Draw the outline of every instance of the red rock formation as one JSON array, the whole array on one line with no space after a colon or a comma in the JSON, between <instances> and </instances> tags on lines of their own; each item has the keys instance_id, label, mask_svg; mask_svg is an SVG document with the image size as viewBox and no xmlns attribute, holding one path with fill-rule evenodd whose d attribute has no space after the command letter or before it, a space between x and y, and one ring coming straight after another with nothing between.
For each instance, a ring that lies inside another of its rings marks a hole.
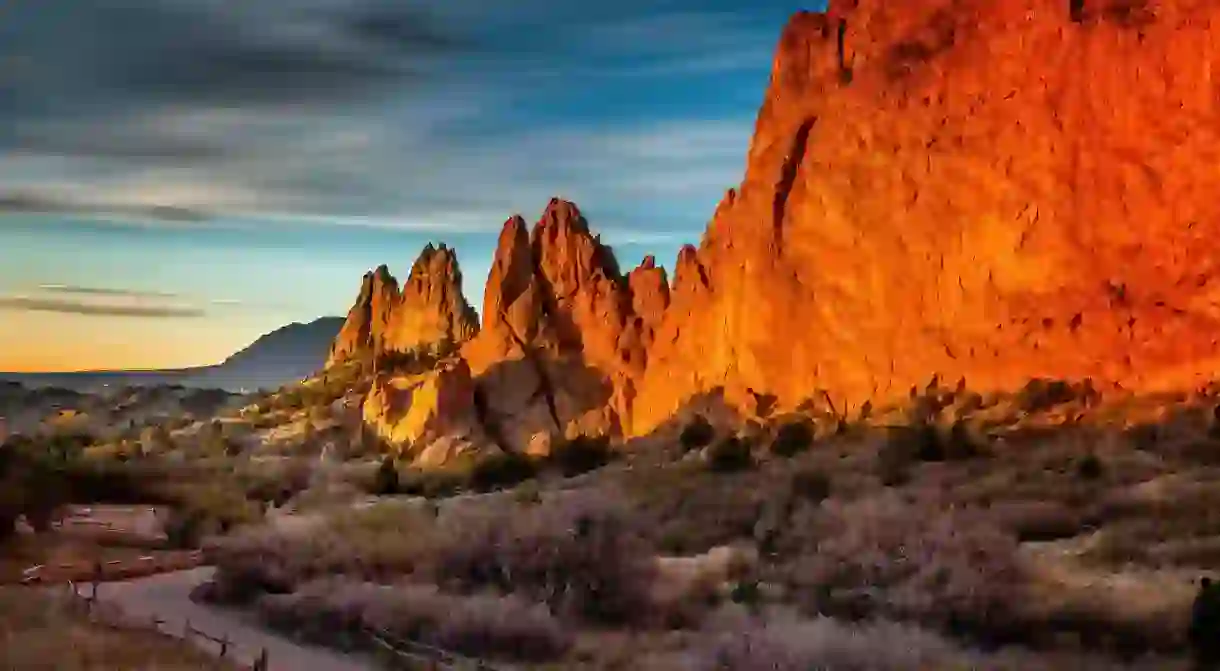
<instances>
[{"instance_id":1,"label":"red rock formation","mask_svg":"<svg viewBox=\"0 0 1220 671\"><path fill-rule=\"evenodd\" d=\"M639 325L657 323L660 312L640 320L633 311L633 284L623 277L611 252L592 233L575 204L553 198L531 235L520 217L509 219L502 232L485 293L484 322L481 333L462 350L484 390L487 411L501 428L511 449L525 450L536 433L618 432L621 417L629 411L632 381L643 369L650 334ZM638 275L641 305L662 307L667 293L662 270L660 287L656 287L655 270L643 269Z\"/></svg>"},{"instance_id":2,"label":"red rock formation","mask_svg":"<svg viewBox=\"0 0 1220 671\"><path fill-rule=\"evenodd\" d=\"M414 264L397 303L392 310L382 346L385 351L402 352L443 343L461 344L478 333L478 318L462 293L462 277L455 252L444 245L438 247L428 244Z\"/></svg>"},{"instance_id":3,"label":"red rock formation","mask_svg":"<svg viewBox=\"0 0 1220 671\"><path fill-rule=\"evenodd\" d=\"M333 344L327 363L328 367L353 359L371 356L382 349L381 343L390 320L391 309L400 299L397 282L384 264L364 275L358 296Z\"/></svg>"},{"instance_id":4,"label":"red rock formation","mask_svg":"<svg viewBox=\"0 0 1220 671\"><path fill-rule=\"evenodd\" d=\"M983 389L1017 387L1032 376L1083 378L1145 390L1195 385L1218 370L1220 199L1220 174L1214 168L1220 121L1211 74L1220 59L1220 5L1193 0L1085 1L1076 12L1068 2L1044 0L832 0L827 14L798 13L784 30L740 187L722 201L698 249L683 249L676 268L672 304L658 330L634 410L632 432L646 432L698 392L723 385L730 399L744 406L754 391L776 394L782 407L794 407L820 387L845 404L896 397L936 375Z\"/></svg>"},{"instance_id":5,"label":"red rock formation","mask_svg":"<svg viewBox=\"0 0 1220 671\"><path fill-rule=\"evenodd\" d=\"M371 359L382 354L408 351L423 347L433 347L464 343L478 332L478 317L465 299L461 291L462 278L455 252L441 244L439 248L429 244L414 263L408 280L400 291L396 280L384 264L365 276L357 299L335 341L327 363L328 367L353 359Z\"/></svg>"}]
</instances>

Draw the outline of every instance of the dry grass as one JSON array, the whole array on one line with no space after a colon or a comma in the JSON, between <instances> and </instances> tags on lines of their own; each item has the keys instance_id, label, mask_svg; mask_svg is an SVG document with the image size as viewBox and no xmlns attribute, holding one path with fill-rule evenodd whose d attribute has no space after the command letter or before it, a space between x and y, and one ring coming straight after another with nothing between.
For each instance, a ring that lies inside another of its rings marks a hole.
<instances>
[{"instance_id":1,"label":"dry grass","mask_svg":"<svg viewBox=\"0 0 1220 671\"><path fill-rule=\"evenodd\" d=\"M347 648L367 647L368 641L361 630L369 627L399 639L409 640L471 656L536 661L553 659L563 654L571 643L570 635L546 607L512 596L480 595L464 596L445 594L431 586L406 584L382 585L331 579L309 584L291 594L263 596L258 601L259 615L270 625L311 641Z\"/></svg>"},{"instance_id":2,"label":"dry grass","mask_svg":"<svg viewBox=\"0 0 1220 671\"><path fill-rule=\"evenodd\" d=\"M94 623L68 603L27 588L0 588L0 667L14 671L54 670L59 671L111 671L115 669L169 671L207 669L236 669L232 665L222 662L184 642L150 630L121 630Z\"/></svg>"}]
</instances>

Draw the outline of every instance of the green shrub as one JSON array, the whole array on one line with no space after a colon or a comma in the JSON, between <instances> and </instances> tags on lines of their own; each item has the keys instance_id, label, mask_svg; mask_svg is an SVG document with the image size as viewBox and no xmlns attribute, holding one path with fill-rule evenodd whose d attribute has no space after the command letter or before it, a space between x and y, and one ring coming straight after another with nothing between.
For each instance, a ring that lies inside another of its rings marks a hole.
<instances>
[{"instance_id":1,"label":"green shrub","mask_svg":"<svg viewBox=\"0 0 1220 671\"><path fill-rule=\"evenodd\" d=\"M684 450L689 451L709 446L715 438L716 431L709 421L701 415L697 415L683 429L679 438L680 443Z\"/></svg>"},{"instance_id":2,"label":"green shrub","mask_svg":"<svg viewBox=\"0 0 1220 671\"><path fill-rule=\"evenodd\" d=\"M1078 477L1083 480L1090 481L1094 481L1099 479L1104 475L1105 469L1104 463L1096 455L1090 454L1080 459L1076 466L1076 472Z\"/></svg>"},{"instance_id":3,"label":"green shrub","mask_svg":"<svg viewBox=\"0 0 1220 671\"><path fill-rule=\"evenodd\" d=\"M609 436L589 436L581 435L572 439L561 442L553 447L548 458L549 463L554 466L566 477L572 477L603 467L613 458Z\"/></svg>"},{"instance_id":4,"label":"green shrub","mask_svg":"<svg viewBox=\"0 0 1220 671\"><path fill-rule=\"evenodd\" d=\"M469 486L476 491L484 492L513 486L536 476L537 468L534 462L527 456L512 452L500 452L482 458L475 462L469 473Z\"/></svg>"},{"instance_id":5,"label":"green shrub","mask_svg":"<svg viewBox=\"0 0 1220 671\"><path fill-rule=\"evenodd\" d=\"M428 498L442 498L452 496L458 493L469 483L470 477L469 471L464 472L452 469L426 471L412 470L401 480L398 493L413 496L418 496Z\"/></svg>"},{"instance_id":6,"label":"green shrub","mask_svg":"<svg viewBox=\"0 0 1220 671\"><path fill-rule=\"evenodd\" d=\"M813 444L815 437L815 431L812 422L808 420L797 420L780 426L770 446L770 451L777 456L784 457L791 457L806 450Z\"/></svg>"},{"instance_id":7,"label":"green shrub","mask_svg":"<svg viewBox=\"0 0 1220 671\"><path fill-rule=\"evenodd\" d=\"M400 481L396 463L393 457L388 456L383 459L374 476L371 493L378 496L387 496L397 494L399 491Z\"/></svg>"},{"instance_id":8,"label":"green shrub","mask_svg":"<svg viewBox=\"0 0 1220 671\"><path fill-rule=\"evenodd\" d=\"M792 474L790 483L791 491L793 495L815 504L820 503L831 495L831 481L825 474L818 470L806 467L798 470Z\"/></svg>"},{"instance_id":9,"label":"green shrub","mask_svg":"<svg viewBox=\"0 0 1220 671\"><path fill-rule=\"evenodd\" d=\"M754 464L749 442L738 436L730 436L708 447L706 455L708 466L714 472L733 472L750 469Z\"/></svg>"}]
</instances>

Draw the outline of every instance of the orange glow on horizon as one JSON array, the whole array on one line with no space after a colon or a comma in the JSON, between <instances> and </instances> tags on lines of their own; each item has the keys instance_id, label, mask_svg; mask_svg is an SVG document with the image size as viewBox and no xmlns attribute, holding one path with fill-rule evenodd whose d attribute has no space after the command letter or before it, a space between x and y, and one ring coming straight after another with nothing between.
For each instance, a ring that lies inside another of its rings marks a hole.
<instances>
[{"instance_id":1,"label":"orange glow on horizon","mask_svg":"<svg viewBox=\"0 0 1220 671\"><path fill-rule=\"evenodd\" d=\"M176 369L216 364L251 342L268 329L221 319L141 319L11 311L3 314L4 329L0 329L0 371L19 373Z\"/></svg>"}]
</instances>

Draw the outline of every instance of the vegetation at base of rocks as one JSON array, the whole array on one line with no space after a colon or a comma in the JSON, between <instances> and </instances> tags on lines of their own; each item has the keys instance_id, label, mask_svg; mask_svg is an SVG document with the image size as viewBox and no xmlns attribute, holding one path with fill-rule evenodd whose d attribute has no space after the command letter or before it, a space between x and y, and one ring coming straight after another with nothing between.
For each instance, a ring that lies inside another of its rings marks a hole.
<instances>
[{"instance_id":1,"label":"vegetation at base of rocks","mask_svg":"<svg viewBox=\"0 0 1220 671\"><path fill-rule=\"evenodd\" d=\"M499 452L477 460L470 468L467 483L469 488L477 492L486 492L517 485L536 476L539 468L536 461L525 455L508 452Z\"/></svg>"},{"instance_id":2,"label":"vegetation at base of rocks","mask_svg":"<svg viewBox=\"0 0 1220 671\"><path fill-rule=\"evenodd\" d=\"M714 441L716 436L716 430L708 420L702 415L696 415L682 430L678 440L685 451L689 451L706 447Z\"/></svg>"},{"instance_id":3,"label":"vegetation at base of rocks","mask_svg":"<svg viewBox=\"0 0 1220 671\"><path fill-rule=\"evenodd\" d=\"M395 460L391 455L383 458L375 474L373 482L370 490L372 494L380 496L392 495L398 493L400 489L400 478Z\"/></svg>"},{"instance_id":4,"label":"vegetation at base of rocks","mask_svg":"<svg viewBox=\"0 0 1220 671\"><path fill-rule=\"evenodd\" d=\"M799 467L792 473L789 484L790 490L793 495L811 503L817 504L830 497L832 492L830 479L819 468L807 466Z\"/></svg>"},{"instance_id":5,"label":"vegetation at base of rocks","mask_svg":"<svg viewBox=\"0 0 1220 671\"><path fill-rule=\"evenodd\" d=\"M815 427L811 420L799 419L783 423L777 430L769 448L771 453L780 457L789 458L808 450L813 444L816 437Z\"/></svg>"},{"instance_id":6,"label":"vegetation at base of rocks","mask_svg":"<svg viewBox=\"0 0 1220 671\"><path fill-rule=\"evenodd\" d=\"M732 435L724 438L707 447L705 455L708 467L713 472L727 473L750 469L754 464L752 446L747 437Z\"/></svg>"},{"instance_id":7,"label":"vegetation at base of rocks","mask_svg":"<svg viewBox=\"0 0 1220 671\"><path fill-rule=\"evenodd\" d=\"M515 487L549 472L567 478L590 472L608 464L616 457L607 436L581 436L566 440L558 441L546 457L534 457L519 453L498 451L458 460L440 467L425 469L407 468L404 474L400 473L394 457L385 457L368 488L369 493L380 496L402 494L438 498L448 497L466 491L483 493Z\"/></svg>"},{"instance_id":8,"label":"vegetation at base of rocks","mask_svg":"<svg viewBox=\"0 0 1220 671\"><path fill-rule=\"evenodd\" d=\"M614 457L609 436L588 436L583 434L572 438L560 441L552 446L550 453L544 460L545 467L552 468L565 477L574 477L597 469L609 463Z\"/></svg>"}]
</instances>

